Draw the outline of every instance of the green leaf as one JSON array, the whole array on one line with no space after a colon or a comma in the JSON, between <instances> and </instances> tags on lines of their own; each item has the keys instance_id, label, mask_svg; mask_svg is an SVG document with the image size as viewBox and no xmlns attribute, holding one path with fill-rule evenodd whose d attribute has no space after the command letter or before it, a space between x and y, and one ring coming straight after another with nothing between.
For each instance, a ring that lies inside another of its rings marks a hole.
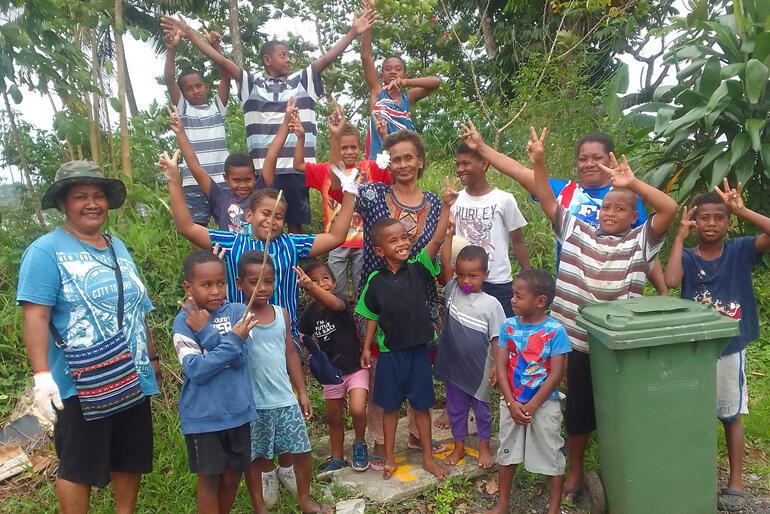
<instances>
[{"instance_id":1,"label":"green leaf","mask_svg":"<svg viewBox=\"0 0 770 514\"><path fill-rule=\"evenodd\" d=\"M644 181L654 187L659 188L677 166L678 162L666 162L651 169L644 177Z\"/></svg>"},{"instance_id":2,"label":"green leaf","mask_svg":"<svg viewBox=\"0 0 770 514\"><path fill-rule=\"evenodd\" d=\"M733 166L744 153L749 149L750 145L750 140L749 136L745 132L741 132L734 137L731 142L731 154L730 166Z\"/></svg>"},{"instance_id":3,"label":"green leaf","mask_svg":"<svg viewBox=\"0 0 770 514\"><path fill-rule=\"evenodd\" d=\"M694 61L690 64L681 70L676 74L677 79L681 81L682 80L692 75L702 67L705 63L706 59L701 58Z\"/></svg>"},{"instance_id":4,"label":"green leaf","mask_svg":"<svg viewBox=\"0 0 770 514\"><path fill-rule=\"evenodd\" d=\"M104 64L105 72L107 75L111 75L113 71L113 64L112 60L105 60Z\"/></svg>"},{"instance_id":5,"label":"green leaf","mask_svg":"<svg viewBox=\"0 0 770 514\"><path fill-rule=\"evenodd\" d=\"M753 174L755 159L755 154L751 151L747 151L734 168L735 174L737 181L745 185Z\"/></svg>"},{"instance_id":6,"label":"green leaf","mask_svg":"<svg viewBox=\"0 0 770 514\"><path fill-rule=\"evenodd\" d=\"M684 107L689 109L706 104L709 97L701 93L691 89L686 89L677 95L675 101Z\"/></svg>"},{"instance_id":7,"label":"green leaf","mask_svg":"<svg viewBox=\"0 0 770 514\"><path fill-rule=\"evenodd\" d=\"M16 84L11 84L9 88L8 89L8 93L16 104L20 104L23 100L23 96Z\"/></svg>"},{"instance_id":8,"label":"green leaf","mask_svg":"<svg viewBox=\"0 0 770 514\"><path fill-rule=\"evenodd\" d=\"M703 70L698 89L699 93L709 96L713 93L721 83L721 64L719 58L712 56L707 62Z\"/></svg>"},{"instance_id":9,"label":"green leaf","mask_svg":"<svg viewBox=\"0 0 770 514\"><path fill-rule=\"evenodd\" d=\"M768 57L770 57L770 32L765 31L758 34L755 40L755 44L754 51L752 57L759 60L764 62L766 65L770 66Z\"/></svg>"},{"instance_id":10,"label":"green leaf","mask_svg":"<svg viewBox=\"0 0 770 514\"><path fill-rule=\"evenodd\" d=\"M685 178L681 183L679 187L679 196L682 197L686 196L692 189L700 176L700 170L696 167L692 167L687 174Z\"/></svg>"},{"instance_id":11,"label":"green leaf","mask_svg":"<svg viewBox=\"0 0 770 514\"><path fill-rule=\"evenodd\" d=\"M704 25L713 30L716 34L717 41L719 45L726 54L728 54L728 61L739 61L741 57L740 43L735 33L732 28L723 23L717 22L705 22Z\"/></svg>"},{"instance_id":12,"label":"green leaf","mask_svg":"<svg viewBox=\"0 0 770 514\"><path fill-rule=\"evenodd\" d=\"M729 173L730 168L729 164L731 159L731 152L728 148L728 151L724 153L714 161L712 168L711 181L710 179L708 190L713 190L714 186L721 182L725 176Z\"/></svg>"},{"instance_id":13,"label":"green leaf","mask_svg":"<svg viewBox=\"0 0 770 514\"><path fill-rule=\"evenodd\" d=\"M764 165L765 170L765 174L770 177L770 143L764 143L761 147L761 155L762 161Z\"/></svg>"},{"instance_id":14,"label":"green leaf","mask_svg":"<svg viewBox=\"0 0 770 514\"><path fill-rule=\"evenodd\" d=\"M745 63L741 62L737 63L729 64L721 68L720 76L722 80L730 78L737 75L742 76L744 72L745 68Z\"/></svg>"},{"instance_id":15,"label":"green leaf","mask_svg":"<svg viewBox=\"0 0 770 514\"><path fill-rule=\"evenodd\" d=\"M659 108L657 114L654 130L655 134L661 135L671 120L676 109L672 106L665 106Z\"/></svg>"},{"instance_id":16,"label":"green leaf","mask_svg":"<svg viewBox=\"0 0 770 514\"><path fill-rule=\"evenodd\" d=\"M745 87L748 100L753 104L758 103L770 75L770 69L757 59L750 59L746 65L745 74Z\"/></svg>"},{"instance_id":17,"label":"green leaf","mask_svg":"<svg viewBox=\"0 0 770 514\"><path fill-rule=\"evenodd\" d=\"M722 82L713 92L706 105L705 110L708 112L712 111L717 105L728 93L728 87L726 82Z\"/></svg>"},{"instance_id":18,"label":"green leaf","mask_svg":"<svg viewBox=\"0 0 770 514\"><path fill-rule=\"evenodd\" d=\"M121 112L122 108L121 104L118 98L114 97L110 97L109 100L112 107L117 113Z\"/></svg>"},{"instance_id":19,"label":"green leaf","mask_svg":"<svg viewBox=\"0 0 770 514\"><path fill-rule=\"evenodd\" d=\"M706 152L700 162L696 167L699 172L709 166L715 159L721 155L724 150L726 143L722 142L712 146Z\"/></svg>"},{"instance_id":20,"label":"green leaf","mask_svg":"<svg viewBox=\"0 0 770 514\"><path fill-rule=\"evenodd\" d=\"M706 113L704 107L697 107L699 108L692 109L682 116L671 121L665 129L662 135L668 136L681 129L688 127L704 117Z\"/></svg>"},{"instance_id":21,"label":"green leaf","mask_svg":"<svg viewBox=\"0 0 770 514\"><path fill-rule=\"evenodd\" d=\"M761 148L761 136L765 123L765 119L747 119L745 122L745 127L751 139L751 147L755 152L759 152Z\"/></svg>"},{"instance_id":22,"label":"green leaf","mask_svg":"<svg viewBox=\"0 0 770 514\"><path fill-rule=\"evenodd\" d=\"M664 95L668 94L670 90L677 86L669 85L663 85L656 88L653 94L653 101L659 102Z\"/></svg>"}]
</instances>

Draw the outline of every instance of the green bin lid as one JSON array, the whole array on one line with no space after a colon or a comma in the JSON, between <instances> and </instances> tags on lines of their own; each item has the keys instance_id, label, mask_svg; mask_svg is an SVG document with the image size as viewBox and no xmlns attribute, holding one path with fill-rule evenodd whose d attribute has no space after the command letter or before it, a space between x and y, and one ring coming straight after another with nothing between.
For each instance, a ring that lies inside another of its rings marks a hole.
<instances>
[{"instance_id":1,"label":"green bin lid","mask_svg":"<svg viewBox=\"0 0 770 514\"><path fill-rule=\"evenodd\" d=\"M728 340L739 333L738 321L719 314L711 305L665 296L651 296L588 304L579 307L579 314L576 319L577 324L588 331L592 336L611 348L620 349L710 340Z\"/></svg>"}]
</instances>

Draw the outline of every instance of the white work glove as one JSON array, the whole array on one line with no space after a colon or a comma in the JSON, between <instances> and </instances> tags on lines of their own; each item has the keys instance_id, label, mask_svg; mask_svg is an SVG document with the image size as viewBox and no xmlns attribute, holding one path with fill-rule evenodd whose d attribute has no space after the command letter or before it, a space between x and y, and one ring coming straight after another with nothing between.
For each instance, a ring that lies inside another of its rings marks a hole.
<instances>
[{"instance_id":1,"label":"white work glove","mask_svg":"<svg viewBox=\"0 0 770 514\"><path fill-rule=\"evenodd\" d=\"M54 381L50 372L42 372L34 375L34 387L33 391L34 397L34 404L36 408L44 418L52 423L56 423L56 415L53 406L60 410L64 408L57 385Z\"/></svg>"},{"instance_id":2,"label":"white work glove","mask_svg":"<svg viewBox=\"0 0 770 514\"><path fill-rule=\"evenodd\" d=\"M330 164L330 169L340 181L342 193L348 193L358 196L358 182L357 184L358 169L354 168L349 171L345 169L344 163L340 162L338 166L334 164Z\"/></svg>"}]
</instances>

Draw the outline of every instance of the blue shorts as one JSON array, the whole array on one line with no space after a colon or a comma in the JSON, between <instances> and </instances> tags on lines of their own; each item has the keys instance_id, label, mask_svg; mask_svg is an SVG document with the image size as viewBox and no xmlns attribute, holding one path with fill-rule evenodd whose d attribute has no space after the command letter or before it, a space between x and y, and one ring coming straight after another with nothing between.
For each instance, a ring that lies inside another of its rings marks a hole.
<instances>
[{"instance_id":1,"label":"blue shorts","mask_svg":"<svg viewBox=\"0 0 770 514\"><path fill-rule=\"evenodd\" d=\"M289 453L296 454L307 453L311 451L311 447L306 428L305 422L298 403L290 406L271 409L257 409L257 420L251 423L251 457L252 461L258 458L272 459L277 455Z\"/></svg>"},{"instance_id":2,"label":"blue shorts","mask_svg":"<svg viewBox=\"0 0 770 514\"><path fill-rule=\"evenodd\" d=\"M427 344L423 344L418 346L405 349L379 353L373 393L373 403L383 408L385 412L398 411L404 400L408 400L413 409L420 411L425 411L431 408L435 403L431 363Z\"/></svg>"},{"instance_id":3,"label":"blue shorts","mask_svg":"<svg viewBox=\"0 0 770 514\"><path fill-rule=\"evenodd\" d=\"M310 203L308 189L305 185L305 178L304 174L299 174L291 173L289 174L279 174L275 176L273 186L276 189L283 190L283 197L287 202L287 210L284 220L286 224L296 225L307 224L311 223L311 216Z\"/></svg>"},{"instance_id":4,"label":"blue shorts","mask_svg":"<svg viewBox=\"0 0 770 514\"><path fill-rule=\"evenodd\" d=\"M199 186L195 185L184 186L183 191L185 202L190 212L190 214L194 223L205 226L208 224L211 213L207 197L203 193Z\"/></svg>"}]
</instances>

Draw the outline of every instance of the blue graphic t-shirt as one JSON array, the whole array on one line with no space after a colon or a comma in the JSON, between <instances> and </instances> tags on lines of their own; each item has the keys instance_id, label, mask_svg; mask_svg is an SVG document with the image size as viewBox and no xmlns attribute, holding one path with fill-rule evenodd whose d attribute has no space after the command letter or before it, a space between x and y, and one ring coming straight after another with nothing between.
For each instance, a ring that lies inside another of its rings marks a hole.
<instances>
[{"instance_id":1,"label":"blue graphic t-shirt","mask_svg":"<svg viewBox=\"0 0 770 514\"><path fill-rule=\"evenodd\" d=\"M558 204L567 209L571 215L595 227L599 227L598 214L603 199L613 186L609 185L598 188L586 188L577 182L570 180L548 179ZM638 209L638 217L632 228L643 225L648 219L641 197L639 198ZM557 259L556 266L558 270L562 244L557 240Z\"/></svg>"},{"instance_id":2,"label":"blue graphic t-shirt","mask_svg":"<svg viewBox=\"0 0 770 514\"><path fill-rule=\"evenodd\" d=\"M549 374L551 364L550 360L551 356L569 353L571 349L566 331L559 322L549 317L543 322L539 324L520 324L517 315L506 320L501 327L497 346L509 349L508 376L514 397L517 402L524 404L533 398ZM548 399L558 399L558 391L555 387Z\"/></svg>"},{"instance_id":3,"label":"blue graphic t-shirt","mask_svg":"<svg viewBox=\"0 0 770 514\"><path fill-rule=\"evenodd\" d=\"M753 267L761 262L761 254L756 251L756 237L738 237L725 241L721 256L711 261L703 259L691 248L683 249L682 264L683 271L680 297L698 302L712 304L719 313L739 321L739 334L732 339L722 354L727 355L736 353L746 348L748 344L759 337L759 327L758 314L751 273Z\"/></svg>"},{"instance_id":4,"label":"blue graphic t-shirt","mask_svg":"<svg viewBox=\"0 0 770 514\"><path fill-rule=\"evenodd\" d=\"M26 302L52 307L51 320L68 347L87 347L113 336L118 332L118 318L117 314L118 292L112 257L109 249L99 249L81 242L64 230L57 228L34 241L25 251L22 257L17 294L17 303ZM123 330L135 362L142 391L146 395L158 394L158 389L148 355L144 314L154 308L148 297L146 289L139 276L135 265L123 242L113 236L112 242L122 274L124 293L124 311ZM68 372L63 350L58 348L49 333L48 359L50 370L62 399L76 395L74 384Z\"/></svg>"}]
</instances>

